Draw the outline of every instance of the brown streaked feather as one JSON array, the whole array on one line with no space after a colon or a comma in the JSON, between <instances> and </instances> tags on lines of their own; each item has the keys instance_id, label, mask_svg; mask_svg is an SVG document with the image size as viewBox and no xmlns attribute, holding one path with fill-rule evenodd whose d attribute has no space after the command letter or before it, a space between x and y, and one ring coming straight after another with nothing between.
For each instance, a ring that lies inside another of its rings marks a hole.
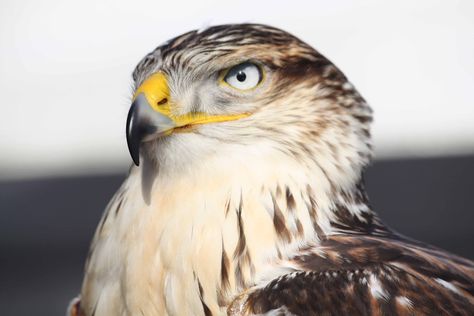
<instances>
[{"instance_id":1,"label":"brown streaked feather","mask_svg":"<svg viewBox=\"0 0 474 316\"><path fill-rule=\"evenodd\" d=\"M238 208L236 210L237 217L238 241L237 245L234 251L233 258L235 262L236 266L234 273L237 283L240 288L244 288L248 286L249 280L247 280L244 274L244 269L248 269L252 275L253 273L253 265L247 245L246 240L244 225L242 217L243 203L243 199L242 194L241 196Z\"/></svg>"},{"instance_id":2,"label":"brown streaked feather","mask_svg":"<svg viewBox=\"0 0 474 316\"><path fill-rule=\"evenodd\" d=\"M204 300L204 298L203 289L201 284L199 280L200 279L197 279L199 292L200 298L204 313L205 316L212 316L212 313L207 305Z\"/></svg>"},{"instance_id":3,"label":"brown streaked feather","mask_svg":"<svg viewBox=\"0 0 474 316\"><path fill-rule=\"evenodd\" d=\"M287 228L285 223L284 222L284 218L282 214L281 210L275 198L272 193L273 213L273 223L276 233L286 242L290 242L291 240L291 235Z\"/></svg>"}]
</instances>

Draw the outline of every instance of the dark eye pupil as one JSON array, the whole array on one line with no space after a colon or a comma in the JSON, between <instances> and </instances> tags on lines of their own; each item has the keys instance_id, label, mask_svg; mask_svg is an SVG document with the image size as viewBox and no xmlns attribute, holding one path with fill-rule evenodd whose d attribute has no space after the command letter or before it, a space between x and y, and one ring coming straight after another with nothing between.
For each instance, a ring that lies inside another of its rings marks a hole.
<instances>
[{"instance_id":1,"label":"dark eye pupil","mask_svg":"<svg viewBox=\"0 0 474 316\"><path fill-rule=\"evenodd\" d=\"M241 71L238 72L236 77L239 82L241 82L245 81L246 77L246 76L245 72Z\"/></svg>"}]
</instances>

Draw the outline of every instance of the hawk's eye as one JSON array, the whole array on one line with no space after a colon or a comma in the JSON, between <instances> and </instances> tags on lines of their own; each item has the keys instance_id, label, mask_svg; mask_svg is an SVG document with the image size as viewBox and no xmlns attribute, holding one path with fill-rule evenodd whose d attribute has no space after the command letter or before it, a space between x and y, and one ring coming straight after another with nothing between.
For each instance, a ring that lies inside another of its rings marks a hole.
<instances>
[{"instance_id":1,"label":"hawk's eye","mask_svg":"<svg viewBox=\"0 0 474 316\"><path fill-rule=\"evenodd\" d=\"M262 78L262 72L259 66L249 62L245 62L229 69L226 73L223 79L230 86L239 90L248 90L253 88L257 86L261 82Z\"/></svg>"}]
</instances>

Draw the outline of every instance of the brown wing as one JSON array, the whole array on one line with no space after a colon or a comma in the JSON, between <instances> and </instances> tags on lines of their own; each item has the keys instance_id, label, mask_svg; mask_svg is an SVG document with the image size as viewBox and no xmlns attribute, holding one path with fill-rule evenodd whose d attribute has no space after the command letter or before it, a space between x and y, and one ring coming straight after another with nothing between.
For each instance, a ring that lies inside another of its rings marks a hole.
<instances>
[{"instance_id":1,"label":"brown wing","mask_svg":"<svg viewBox=\"0 0 474 316\"><path fill-rule=\"evenodd\" d=\"M309 248L303 250L304 255L294 257L294 262L301 267L301 271L297 271L274 280L263 288L253 290L244 297L242 310L248 315L272 312L272 315L474 315L474 265L470 261L450 255L438 249L400 238L368 236L339 236L328 238L318 248L318 254Z\"/></svg>"}]
</instances>

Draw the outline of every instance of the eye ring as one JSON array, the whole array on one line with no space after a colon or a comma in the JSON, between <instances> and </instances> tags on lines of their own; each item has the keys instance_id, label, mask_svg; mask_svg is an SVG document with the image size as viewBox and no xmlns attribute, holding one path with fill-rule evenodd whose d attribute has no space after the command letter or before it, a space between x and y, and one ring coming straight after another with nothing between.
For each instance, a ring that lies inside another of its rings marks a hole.
<instances>
[{"instance_id":1,"label":"eye ring","mask_svg":"<svg viewBox=\"0 0 474 316\"><path fill-rule=\"evenodd\" d=\"M249 91L254 89L258 87L263 81L265 77L263 72L262 67L257 64L248 61L231 67L223 71L219 81L222 84L230 87L236 90L243 91Z\"/></svg>"}]
</instances>

